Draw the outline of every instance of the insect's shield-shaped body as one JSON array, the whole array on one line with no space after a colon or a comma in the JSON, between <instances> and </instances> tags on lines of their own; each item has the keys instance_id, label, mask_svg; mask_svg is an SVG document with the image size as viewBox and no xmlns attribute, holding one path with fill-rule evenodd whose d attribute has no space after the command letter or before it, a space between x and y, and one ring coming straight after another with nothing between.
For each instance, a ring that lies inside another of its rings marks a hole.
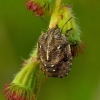
<instances>
[{"instance_id":1,"label":"insect's shield-shaped body","mask_svg":"<svg viewBox=\"0 0 100 100\"><path fill-rule=\"evenodd\" d=\"M66 36L62 34L59 28L58 27L56 28L50 29L44 34L43 34L39 37L38 44L38 58L40 67L45 74L52 77L62 77L60 78L67 76L70 71L72 63L72 57L70 45Z\"/></svg>"}]
</instances>

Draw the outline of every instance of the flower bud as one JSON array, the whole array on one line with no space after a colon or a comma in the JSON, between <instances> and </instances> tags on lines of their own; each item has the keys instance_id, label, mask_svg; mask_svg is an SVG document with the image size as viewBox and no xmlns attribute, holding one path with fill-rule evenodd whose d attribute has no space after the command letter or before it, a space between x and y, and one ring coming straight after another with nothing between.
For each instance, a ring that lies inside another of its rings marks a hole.
<instances>
[{"instance_id":1,"label":"flower bud","mask_svg":"<svg viewBox=\"0 0 100 100\"><path fill-rule=\"evenodd\" d=\"M33 11L31 12L35 13L36 16L43 16L44 14L49 12L50 14L51 10L51 1L53 0L28 0L26 3L27 9Z\"/></svg>"},{"instance_id":2,"label":"flower bud","mask_svg":"<svg viewBox=\"0 0 100 100\"><path fill-rule=\"evenodd\" d=\"M7 98L9 99L7 100L35 100L36 98L34 92L35 87L36 83L36 77L37 77L35 73L36 73L37 68L38 64L37 60L36 60L31 63L22 68L22 69L15 77L11 84L9 84L5 85L3 92L4 93L5 93Z\"/></svg>"}]
</instances>

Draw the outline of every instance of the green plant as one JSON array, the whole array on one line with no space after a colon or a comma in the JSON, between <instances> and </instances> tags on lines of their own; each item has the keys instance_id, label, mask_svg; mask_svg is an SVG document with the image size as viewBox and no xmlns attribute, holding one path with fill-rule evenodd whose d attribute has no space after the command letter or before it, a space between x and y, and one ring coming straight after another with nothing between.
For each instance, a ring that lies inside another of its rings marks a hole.
<instances>
[{"instance_id":1,"label":"green plant","mask_svg":"<svg viewBox=\"0 0 100 100\"><path fill-rule=\"evenodd\" d=\"M44 18L42 17L47 16L51 17L49 27L48 29L53 29L51 28L59 27L59 28L62 32L62 34L66 35L68 35L68 40L71 46L71 50L72 54L73 57L78 56L76 55L80 52L82 52L82 47L84 47L84 45L82 41L80 39L80 32L79 28L76 23L75 18L72 13L71 7L67 5L62 5L62 0L56 0L54 5L53 3L52 5L53 0L28 0L26 3L27 9L32 11L37 17L39 17ZM8 100L35 100L37 99L39 90L42 82L47 76L43 74L39 67L39 63L37 57L37 48L35 48L32 53L29 59L24 62L22 68L18 74L17 73L13 81L9 84L5 85L3 92L5 93ZM71 28L73 30L69 32L68 32ZM67 25L66 23L67 21ZM70 19L72 20L69 20ZM67 31L67 34L66 33Z\"/></svg>"}]
</instances>

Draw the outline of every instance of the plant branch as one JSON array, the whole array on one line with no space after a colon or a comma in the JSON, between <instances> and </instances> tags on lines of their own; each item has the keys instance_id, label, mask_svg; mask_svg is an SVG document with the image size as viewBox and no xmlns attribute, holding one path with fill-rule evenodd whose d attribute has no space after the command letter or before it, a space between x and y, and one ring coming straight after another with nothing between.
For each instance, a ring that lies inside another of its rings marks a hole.
<instances>
[{"instance_id":1,"label":"plant branch","mask_svg":"<svg viewBox=\"0 0 100 100\"><path fill-rule=\"evenodd\" d=\"M49 27L49 28L53 28L56 27L58 20L57 16L58 17L59 8L60 10L62 0L56 0L53 13L52 13L50 22Z\"/></svg>"}]
</instances>

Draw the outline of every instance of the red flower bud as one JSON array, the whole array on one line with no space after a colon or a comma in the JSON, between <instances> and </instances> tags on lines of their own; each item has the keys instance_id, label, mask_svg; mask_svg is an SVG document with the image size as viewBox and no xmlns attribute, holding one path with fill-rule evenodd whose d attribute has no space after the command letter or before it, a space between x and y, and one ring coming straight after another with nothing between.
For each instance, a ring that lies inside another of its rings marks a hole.
<instances>
[{"instance_id":1,"label":"red flower bud","mask_svg":"<svg viewBox=\"0 0 100 100\"><path fill-rule=\"evenodd\" d=\"M50 3L48 1L44 1L34 0L28 0L25 5L27 6L27 9L33 11L34 14L35 12L36 16L43 16L46 12L50 11L51 7L50 8Z\"/></svg>"}]
</instances>

